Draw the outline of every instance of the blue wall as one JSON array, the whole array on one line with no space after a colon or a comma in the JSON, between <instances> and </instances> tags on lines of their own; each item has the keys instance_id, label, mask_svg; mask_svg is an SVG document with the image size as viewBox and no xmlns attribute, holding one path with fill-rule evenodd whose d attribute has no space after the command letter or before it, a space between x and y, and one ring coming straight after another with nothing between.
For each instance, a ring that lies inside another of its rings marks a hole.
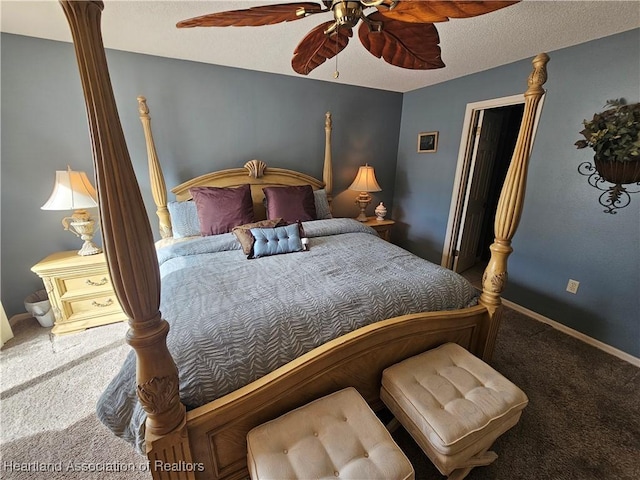
<instances>
[{"instance_id":1,"label":"blue wall","mask_svg":"<svg viewBox=\"0 0 640 480\"><path fill-rule=\"evenodd\" d=\"M503 297L633 355L640 356L640 193L631 196L631 205L614 215L605 214L598 202L600 192L587 184L586 178L577 172L579 163L591 160L592 151L575 149L573 144L578 138L582 120L601 110L608 99L624 97L629 103L638 102L640 93L640 29L631 31L550 53L549 79L545 86L547 93L532 155L523 217L513 242L514 252L509 259L509 284ZM466 104L521 93L526 90L526 78L531 70L530 59L404 94L393 215L403 226L399 240L409 250L436 263L440 263L445 238L456 165ZM416 154L416 134L424 131L440 131L438 150L435 154ZM577 296L564 291L569 277L581 281Z\"/></svg>"},{"instance_id":2,"label":"blue wall","mask_svg":"<svg viewBox=\"0 0 640 480\"><path fill-rule=\"evenodd\" d=\"M529 59L402 95L370 89L121 52L108 51L111 76L125 134L153 226L157 225L147 181L146 152L135 99L140 93L148 97L156 143L168 185L174 185L196 175L216 169L239 166L252 157L321 177L324 111L333 111L336 209L337 215L355 216L354 192L345 191L361 163L373 163L383 189L373 201L385 201L399 222L395 237L402 245L417 254L439 264L444 242L466 103L523 93L531 66ZM582 120L601 110L606 99L621 97L636 103L640 94L640 29L550 53L548 91L532 155L525 209L509 263L509 283L504 297L631 354L640 355L640 194L632 195L631 205L614 216L605 214L597 199L599 195L576 170L579 163L590 159L590 152L574 148ZM54 171L70 164L74 169L91 171L90 149L83 101L72 45L2 33L2 258L2 302L10 316L23 310L22 299L42 284L29 268L51 252L79 248L79 240L62 230L59 221L66 212L43 212L39 208L50 194ZM438 150L435 154L416 154L416 140L418 132L440 131ZM577 296L564 292L569 277L581 281Z\"/></svg>"},{"instance_id":3,"label":"blue wall","mask_svg":"<svg viewBox=\"0 0 640 480\"><path fill-rule=\"evenodd\" d=\"M248 160L258 158L270 165L298 170L318 178L322 177L325 135L324 124L326 110L333 114L334 210L337 215L355 217L359 211L353 202L358 193L346 190L355 177L358 167L367 162L374 166L383 191L374 194L374 201L392 205L402 101L402 94L294 77L270 74L117 51L107 51L114 92L130 154L154 231L158 225L148 180L147 157L136 97L143 94L148 100L156 144L168 188L192 177L218 169L240 167ZM2 303L9 316L24 311L23 298L43 286L40 279L30 271L31 266L54 251L80 249L81 241L61 228L60 220L70 213L39 210L51 193L55 171L69 166L92 173L91 152L83 97L74 50L71 44L7 34L1 34L2 121L1 144L1 229Z\"/></svg>"}]
</instances>

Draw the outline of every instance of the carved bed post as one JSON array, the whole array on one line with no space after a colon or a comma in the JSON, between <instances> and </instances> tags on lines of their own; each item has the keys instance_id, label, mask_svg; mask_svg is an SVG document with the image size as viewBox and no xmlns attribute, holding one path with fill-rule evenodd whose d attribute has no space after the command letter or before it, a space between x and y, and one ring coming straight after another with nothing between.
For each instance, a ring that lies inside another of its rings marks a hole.
<instances>
[{"instance_id":1,"label":"carved bed post","mask_svg":"<svg viewBox=\"0 0 640 480\"><path fill-rule=\"evenodd\" d=\"M520 220L525 193L527 172L533 137L533 130L539 102L544 93L543 85L547 79L546 65L550 58L547 54L541 53L532 60L533 70L528 80L528 88L525 94L525 104L522 122L513 155L500 196L494 225L495 233L494 243L490 246L491 257L482 279L483 290L479 302L487 308L492 318L483 355L484 360L490 360L493 353L497 331L499 327L502 311L500 294L504 289L507 279L507 260L512 251L511 242Z\"/></svg>"},{"instance_id":2,"label":"carved bed post","mask_svg":"<svg viewBox=\"0 0 640 480\"><path fill-rule=\"evenodd\" d=\"M138 96L139 115L143 127L148 157L148 163L152 194L157 209L156 213L159 218L159 230L162 238L170 238L173 236L170 216L167 207L167 196L166 185L155 147L153 136L150 124L151 120L145 96Z\"/></svg>"},{"instance_id":3,"label":"carved bed post","mask_svg":"<svg viewBox=\"0 0 640 480\"><path fill-rule=\"evenodd\" d=\"M327 194L327 198L330 205L332 198L333 181L332 172L332 163L331 140L332 124L331 113L327 112L325 115L325 151L323 173L323 181L325 184L325 190Z\"/></svg>"},{"instance_id":4,"label":"carved bed post","mask_svg":"<svg viewBox=\"0 0 640 480\"><path fill-rule=\"evenodd\" d=\"M160 458L171 459L176 462L192 462L185 425L186 419L185 408L179 400L177 368L166 346L166 336L170 328L159 312L160 282L157 259L151 231L125 141L111 85L100 27L101 15L104 6L102 1L78 1L60 0L72 33L86 105L98 194L104 249L115 291L124 310L130 319L127 341L136 350L138 395L147 415L147 447L154 478L193 479L193 472L163 472L155 463L155 452L162 448L163 441L170 441L172 455L163 454Z\"/></svg>"}]
</instances>

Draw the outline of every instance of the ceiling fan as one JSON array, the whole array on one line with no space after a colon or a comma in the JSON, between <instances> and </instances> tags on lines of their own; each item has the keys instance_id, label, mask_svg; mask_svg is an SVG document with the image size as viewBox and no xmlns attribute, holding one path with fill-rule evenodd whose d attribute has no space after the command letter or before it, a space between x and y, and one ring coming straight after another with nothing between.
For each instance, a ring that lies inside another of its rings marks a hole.
<instances>
[{"instance_id":1,"label":"ceiling fan","mask_svg":"<svg viewBox=\"0 0 640 480\"><path fill-rule=\"evenodd\" d=\"M335 56L346 47L352 34L352 29L362 20L358 33L361 43L373 55L395 66L410 69L437 69L445 66L441 58L439 35L433 23L447 21L451 18L466 18L485 14L511 5L519 1L457 1L417 0L322 0L321 4L309 2L278 4L207 14L178 22L176 27L181 28L218 26L261 26L296 20L320 13L332 12L334 19L319 25L310 31L296 47L292 60L293 71L305 76L327 60ZM364 10L375 7L375 12L365 15Z\"/></svg>"}]
</instances>

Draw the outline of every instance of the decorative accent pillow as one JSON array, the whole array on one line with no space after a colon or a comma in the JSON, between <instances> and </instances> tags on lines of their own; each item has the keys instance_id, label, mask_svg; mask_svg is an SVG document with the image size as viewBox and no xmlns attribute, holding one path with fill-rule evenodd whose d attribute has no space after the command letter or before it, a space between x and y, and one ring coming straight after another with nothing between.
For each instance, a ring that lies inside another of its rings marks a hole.
<instances>
[{"instance_id":1,"label":"decorative accent pillow","mask_svg":"<svg viewBox=\"0 0 640 480\"><path fill-rule=\"evenodd\" d=\"M173 238L181 238L200 235L200 228L196 205L194 201L185 201L181 202L175 201L167 202L167 207L170 215L173 234Z\"/></svg>"},{"instance_id":2,"label":"decorative accent pillow","mask_svg":"<svg viewBox=\"0 0 640 480\"><path fill-rule=\"evenodd\" d=\"M251 257L255 239L251 232L251 228L273 228L280 225L282 221L281 217L276 219L266 220L238 226L232 229L232 233L236 236L242 247L244 254Z\"/></svg>"},{"instance_id":3,"label":"decorative accent pillow","mask_svg":"<svg viewBox=\"0 0 640 480\"><path fill-rule=\"evenodd\" d=\"M282 218L285 222L290 223L301 221L316 220L316 211L314 195L311 185L303 185L301 186L273 187L264 187L263 191L265 195L267 214L267 218L271 219L276 218Z\"/></svg>"},{"instance_id":4,"label":"decorative accent pillow","mask_svg":"<svg viewBox=\"0 0 640 480\"><path fill-rule=\"evenodd\" d=\"M253 228L250 230L255 239L253 250L253 258L256 258L273 255L302 251L303 247L299 233L298 224L290 225L272 228Z\"/></svg>"},{"instance_id":5,"label":"decorative accent pillow","mask_svg":"<svg viewBox=\"0 0 640 480\"><path fill-rule=\"evenodd\" d=\"M236 188L214 187L196 187L189 189L196 205L200 229L200 233L204 236L228 233L236 226L254 222L253 204L250 185L246 184Z\"/></svg>"},{"instance_id":6,"label":"decorative accent pillow","mask_svg":"<svg viewBox=\"0 0 640 480\"><path fill-rule=\"evenodd\" d=\"M326 189L319 189L314 191L314 199L316 211L316 219L329 219L333 218L331 212L327 196Z\"/></svg>"}]
</instances>

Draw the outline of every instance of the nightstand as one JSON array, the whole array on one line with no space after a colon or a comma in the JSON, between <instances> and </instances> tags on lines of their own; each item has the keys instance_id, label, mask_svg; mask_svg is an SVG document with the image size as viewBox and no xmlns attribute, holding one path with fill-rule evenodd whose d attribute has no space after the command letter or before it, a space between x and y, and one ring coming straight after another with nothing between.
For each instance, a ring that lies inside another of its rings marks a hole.
<instances>
[{"instance_id":1,"label":"nightstand","mask_svg":"<svg viewBox=\"0 0 640 480\"><path fill-rule=\"evenodd\" d=\"M127 320L114 292L108 270L104 253L85 256L78 255L76 251L66 251L52 254L33 266L31 270L41 277L49 297L55 319L55 324L52 330L53 334L60 334L84 330L88 328Z\"/></svg>"},{"instance_id":2,"label":"nightstand","mask_svg":"<svg viewBox=\"0 0 640 480\"><path fill-rule=\"evenodd\" d=\"M392 228L395 223L395 221L389 219L385 219L380 221L373 217L368 217L367 221L362 223L371 227L375 229L380 237L387 241L390 241L390 232Z\"/></svg>"}]
</instances>

